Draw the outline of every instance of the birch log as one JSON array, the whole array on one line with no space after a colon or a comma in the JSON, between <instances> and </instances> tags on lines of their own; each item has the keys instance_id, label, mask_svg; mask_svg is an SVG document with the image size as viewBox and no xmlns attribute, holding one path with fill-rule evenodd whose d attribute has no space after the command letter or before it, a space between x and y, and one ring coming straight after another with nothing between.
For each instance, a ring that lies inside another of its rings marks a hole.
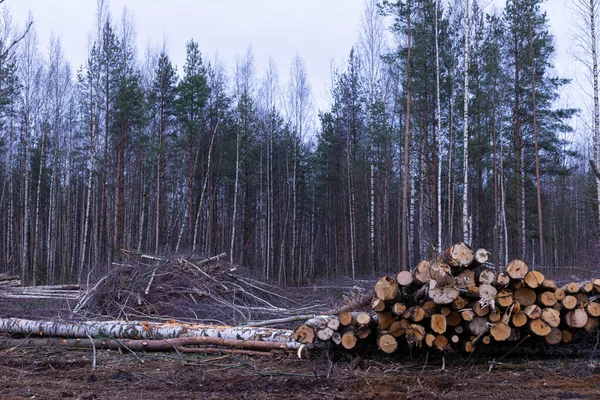
<instances>
[{"instance_id":1,"label":"birch log","mask_svg":"<svg viewBox=\"0 0 600 400\"><path fill-rule=\"evenodd\" d=\"M72 338L105 337L119 339L168 339L184 337L212 337L231 340L258 341L281 343L288 349L297 349L301 345L293 337L293 331L284 329L257 328L251 327L237 327L180 323L176 322L156 323L137 321L40 321L12 318L1 318L0 323L0 332L15 334L37 336L51 336Z\"/></svg>"}]
</instances>

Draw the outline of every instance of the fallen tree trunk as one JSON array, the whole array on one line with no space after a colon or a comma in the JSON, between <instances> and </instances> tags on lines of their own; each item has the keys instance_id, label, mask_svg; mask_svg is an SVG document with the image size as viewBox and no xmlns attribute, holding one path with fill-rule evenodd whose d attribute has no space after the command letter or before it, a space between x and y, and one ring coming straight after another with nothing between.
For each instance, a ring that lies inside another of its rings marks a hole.
<instances>
[{"instance_id":1,"label":"fallen tree trunk","mask_svg":"<svg viewBox=\"0 0 600 400\"><path fill-rule=\"evenodd\" d=\"M69 338L95 338L99 336L118 339L169 339L187 337L199 338L204 337L209 337L222 339L259 342L268 342L284 344L287 349L298 349L301 344L293 339L293 330L247 327L236 327L180 323L176 322L156 323L137 321L126 322L122 321L37 321L13 318L1 318L0 323L0 332L14 334L64 337Z\"/></svg>"},{"instance_id":2,"label":"fallen tree trunk","mask_svg":"<svg viewBox=\"0 0 600 400\"><path fill-rule=\"evenodd\" d=\"M32 346L39 347L45 347L49 346L65 348L90 348L94 346L98 349L159 352L168 351L177 351L183 353L196 353L200 352L211 353L219 353L270 356L277 354L277 351L288 350L286 346L280 343L233 340L209 337L190 337L158 340L102 339L75 338L70 339L51 337L46 338L31 338L15 339L11 338L0 341L0 348L11 348ZM221 346L227 348L205 347L207 346ZM201 347L189 347L191 346L203 346Z\"/></svg>"}]
</instances>

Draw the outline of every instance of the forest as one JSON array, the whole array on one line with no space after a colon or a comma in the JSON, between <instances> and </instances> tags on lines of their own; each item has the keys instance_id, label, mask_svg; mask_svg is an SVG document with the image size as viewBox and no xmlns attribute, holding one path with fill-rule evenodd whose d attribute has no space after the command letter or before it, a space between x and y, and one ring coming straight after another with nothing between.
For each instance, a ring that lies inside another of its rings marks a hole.
<instances>
[{"instance_id":1,"label":"forest","mask_svg":"<svg viewBox=\"0 0 600 400\"><path fill-rule=\"evenodd\" d=\"M272 60L265 71L257 71L251 47L232 64L205 55L193 37L185 44L186 61L178 70L164 45L161 51L139 51L135 33L135 19L128 13L113 15L107 2L99 0L86 63L71 66L59 39L38 43L34 16L21 25L12 20L9 1L1 2L0 35L0 273L18 274L28 284L80 283L91 273L104 274L130 254L200 254L207 257L225 253L230 262L267 281L285 284L309 284L319 278L372 276L412 268L417 262L460 240L490 250L490 262L503 266L516 257L545 272L591 264L598 253L600 213L600 116L596 35L600 0L569 0L579 23L573 38L577 63L590 77L589 110L565 107L560 94L569 81L554 71L555 46L543 0L507 0L505 6L493 12L480 0L365 0L358 40L342 66L332 69L330 105L318 111L302 54L292 59L290 71L280 72ZM589 141L575 140L574 127L585 130Z\"/></svg>"}]
</instances>

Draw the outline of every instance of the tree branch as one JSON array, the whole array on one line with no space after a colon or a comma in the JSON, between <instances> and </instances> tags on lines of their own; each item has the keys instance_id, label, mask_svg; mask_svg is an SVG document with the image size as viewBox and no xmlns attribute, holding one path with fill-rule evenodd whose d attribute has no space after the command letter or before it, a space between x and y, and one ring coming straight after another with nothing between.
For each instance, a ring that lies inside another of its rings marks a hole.
<instances>
[{"instance_id":1,"label":"tree branch","mask_svg":"<svg viewBox=\"0 0 600 400\"><path fill-rule=\"evenodd\" d=\"M27 34L29 33L30 29L33 24L33 21L29 21L29 22L23 33L11 43L5 51L0 55L0 59L4 59L8 56L10 52L20 41L24 39ZM6 0L0 0L0 4L1 4Z\"/></svg>"}]
</instances>

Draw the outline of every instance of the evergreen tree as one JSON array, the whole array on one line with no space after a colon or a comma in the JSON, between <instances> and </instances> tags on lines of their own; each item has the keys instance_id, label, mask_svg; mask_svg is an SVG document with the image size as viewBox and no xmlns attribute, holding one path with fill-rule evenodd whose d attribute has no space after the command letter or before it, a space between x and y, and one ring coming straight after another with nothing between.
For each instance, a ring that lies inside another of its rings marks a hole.
<instances>
[{"instance_id":1,"label":"evergreen tree","mask_svg":"<svg viewBox=\"0 0 600 400\"><path fill-rule=\"evenodd\" d=\"M182 129L182 134L179 139L180 144L188 159L187 172L187 207L188 245L195 246L194 238L196 234L195 229L196 225L194 203L195 194L194 187L197 171L197 148L200 142L201 134L206 122L206 106L210 90L207 81L207 70L204 64L197 42L190 40L186 46L186 62L183 68L184 76L177 86L176 114Z\"/></svg>"},{"instance_id":2,"label":"evergreen tree","mask_svg":"<svg viewBox=\"0 0 600 400\"><path fill-rule=\"evenodd\" d=\"M154 81L148 99L155 117L157 137L156 144L157 159L156 164L156 203L155 254L159 253L161 242L161 211L162 207L163 175L165 174L166 162L164 155L173 147L169 136L173 136L171 130L174 124L173 118L175 114L175 91L177 78L175 70L164 50L159 57L154 76ZM167 178L167 183L176 175Z\"/></svg>"}]
</instances>

